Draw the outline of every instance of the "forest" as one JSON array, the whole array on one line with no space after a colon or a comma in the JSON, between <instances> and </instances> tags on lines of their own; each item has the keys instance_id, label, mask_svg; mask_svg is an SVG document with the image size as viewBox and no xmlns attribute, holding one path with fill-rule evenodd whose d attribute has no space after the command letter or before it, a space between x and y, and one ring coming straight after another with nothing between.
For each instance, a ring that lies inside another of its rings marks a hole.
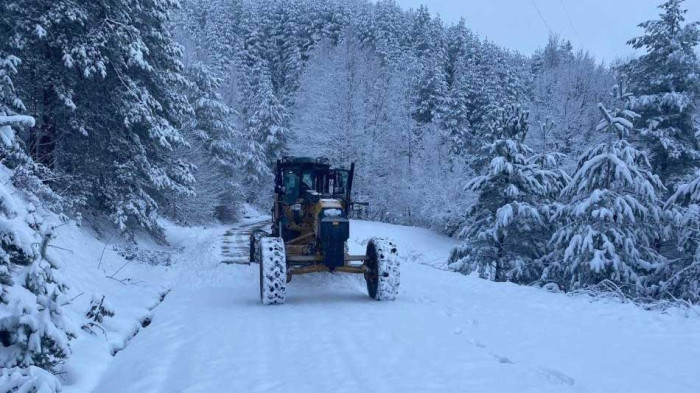
<instances>
[{"instance_id":1,"label":"forest","mask_svg":"<svg viewBox=\"0 0 700 393\"><path fill-rule=\"evenodd\" d=\"M468 20L447 24L425 6L405 10L393 0L3 0L0 4L0 165L6 184L0 188L0 341L15 350L2 353L0 366L52 369L69 353L68 343L75 334L65 327L60 307L66 291L59 266L45 253L55 229L31 214L38 207L106 235L115 229L128 242L145 235L164 245L163 220L187 226L240 220L244 204L268 212L273 191L273 166L282 156L327 156L333 165L358 165L353 199L368 203L363 219L432 229L459 240L447 263L450 270L495 281L542 287L555 292L608 292L645 304L664 301L691 305L700 302L700 64L700 23L686 20L685 0L668 0L659 5L657 20L640 21L639 35L628 40L640 55L605 64L555 34L532 56L501 47L470 30ZM31 207L16 206L8 184L31 198ZM27 315L46 315L39 324Z\"/></svg>"}]
</instances>

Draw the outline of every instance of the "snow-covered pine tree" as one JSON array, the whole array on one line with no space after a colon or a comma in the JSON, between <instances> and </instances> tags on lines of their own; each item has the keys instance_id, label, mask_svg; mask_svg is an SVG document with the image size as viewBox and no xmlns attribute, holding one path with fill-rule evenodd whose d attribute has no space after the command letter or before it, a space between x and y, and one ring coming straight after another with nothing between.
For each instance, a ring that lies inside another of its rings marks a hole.
<instances>
[{"instance_id":1,"label":"snow-covered pine tree","mask_svg":"<svg viewBox=\"0 0 700 393\"><path fill-rule=\"evenodd\" d=\"M415 93L413 115L414 119L420 124L428 124L439 117L445 99L447 87L446 88L444 67L446 56L444 42L444 33L441 21L432 19L426 5L421 5L416 13L412 33L417 70L414 75L415 81Z\"/></svg>"},{"instance_id":2,"label":"snow-covered pine tree","mask_svg":"<svg viewBox=\"0 0 700 393\"><path fill-rule=\"evenodd\" d=\"M475 131L488 129L499 109L508 105L512 102L519 102L528 98L527 91L529 87L530 70L527 62L522 56L507 51L488 41L480 42L472 49L466 51L466 67L467 71L464 75L465 79L463 83L468 104L467 111L470 127ZM475 145L480 147L480 142Z\"/></svg>"},{"instance_id":3,"label":"snow-covered pine tree","mask_svg":"<svg viewBox=\"0 0 700 393\"><path fill-rule=\"evenodd\" d=\"M271 83L267 80L263 80L256 93L255 101L257 105L248 120L248 132L258 141L263 145L268 159L271 163L284 154L289 136L288 123L288 115L287 110L281 103L274 93Z\"/></svg>"},{"instance_id":4,"label":"snow-covered pine tree","mask_svg":"<svg viewBox=\"0 0 700 393\"><path fill-rule=\"evenodd\" d=\"M541 139L538 144L539 148L537 152L528 159L528 161L535 164L541 168L548 177L541 182L547 187L543 196L541 207L546 210L550 210L547 205L555 203L558 199L560 193L568 184L571 179L567 173L561 168L561 163L566 157L564 154L557 151L553 140L555 134L556 124L549 119L545 119L545 122L539 124L539 138Z\"/></svg>"},{"instance_id":5,"label":"snow-covered pine tree","mask_svg":"<svg viewBox=\"0 0 700 393\"><path fill-rule=\"evenodd\" d=\"M639 116L628 108L633 98L619 86L615 86L614 94L622 107L609 111L601 103L599 107L603 117L597 130L608 134L607 140L589 149L579 160L578 167L570 182L562 192L563 203L555 215L555 219L559 220L559 228L550 241L553 249L543 275L543 279L557 281L567 289L579 289L596 285L606 280L616 283L625 294L638 295L645 293L648 283L648 278L660 264L663 259L655 249L655 244L662 235L662 214L657 194L664 189L659 177L652 173L645 153L637 149L626 140L633 126L632 121Z\"/></svg>"},{"instance_id":6,"label":"snow-covered pine tree","mask_svg":"<svg viewBox=\"0 0 700 393\"><path fill-rule=\"evenodd\" d=\"M299 79L303 70L301 33L302 29L301 24L303 12L302 3L298 1L272 1L265 8L265 14L272 20L267 24L268 30L266 35L269 42L266 46L268 50L265 57L269 60L271 80L275 94L286 108L293 106L294 94L298 88Z\"/></svg>"},{"instance_id":7,"label":"snow-covered pine tree","mask_svg":"<svg viewBox=\"0 0 700 393\"><path fill-rule=\"evenodd\" d=\"M187 67L185 74L189 81L186 92L194 110L194 116L191 123L191 135L200 142L204 150L210 153L213 159L231 173L239 164L241 157L241 148L235 144L240 136L234 127L232 119L233 113L232 109L224 103L218 91L222 83L221 79L216 77L210 68L199 61Z\"/></svg>"},{"instance_id":8,"label":"snow-covered pine tree","mask_svg":"<svg viewBox=\"0 0 700 393\"><path fill-rule=\"evenodd\" d=\"M86 17L81 6L70 1L58 0L49 4L43 4L39 2L21 2L15 1L3 2L1 25L2 31L7 33L0 42L0 53L16 55L22 59L23 66L16 69L17 75L13 78L16 84L16 94L28 108L28 112L34 116L36 124L23 135L27 153L38 163L50 167L54 166L55 150L60 130L56 126L56 119L60 119L69 114L72 103L73 92L70 80L63 79L59 76L65 68L62 58L71 46L77 46L82 43L70 33L74 27L83 23ZM86 61L94 60L90 51L84 53ZM66 57L66 61L72 61L72 57Z\"/></svg>"},{"instance_id":9,"label":"snow-covered pine tree","mask_svg":"<svg viewBox=\"0 0 700 393\"><path fill-rule=\"evenodd\" d=\"M488 115L491 110L526 98L530 69L527 59L488 42L482 42L462 25L448 29L425 8L405 11L393 0L370 2L314 1L303 0L258 2L218 0L188 0L185 4L188 10L180 17L188 20L194 41L206 43L195 45L187 41L187 50L205 52L204 59L219 64L218 52L225 57L230 44L236 48L235 62L222 77L230 83L221 92L238 114L237 125L251 145L269 151L257 135L252 135L249 123L261 104L262 85L271 84L274 97L284 108L289 117L290 137L306 138L306 129L321 129L321 124L347 125L355 136L352 146L340 147L344 157L362 157L360 166L377 175L372 184L356 184L369 199L375 215L389 221L433 225L442 229L448 220L451 233L461 223L464 209L458 204L445 211L439 204L462 193L459 178L469 153L481 146L481 137L468 132L488 128ZM311 66L339 64L341 57L348 59L349 72L335 75L323 68L315 70L316 75L304 76ZM319 98L304 99L317 107L297 103L310 90L320 91L324 96L339 94L323 103ZM256 191L246 192L250 196L258 194L259 176L252 175L243 183ZM386 198L381 188L393 176L395 193ZM326 109L330 102L338 102L340 106L330 112ZM299 121L305 116L318 118L319 122ZM348 102L348 91L355 98L351 106L345 106ZM361 58L371 62L365 65L353 65ZM336 131L323 129L323 137ZM350 43L349 49L334 50ZM327 148L319 146L318 155Z\"/></svg>"},{"instance_id":10,"label":"snow-covered pine tree","mask_svg":"<svg viewBox=\"0 0 700 393\"><path fill-rule=\"evenodd\" d=\"M13 166L18 165L17 161L23 161L24 151L19 144L20 142L16 137L16 129L20 127L32 127L36 124L33 117L20 115L17 113L26 109L23 103L17 94L13 80L13 78L17 73L17 67L21 64L21 60L15 56L0 50L0 158L3 164ZM7 28L2 24L0 24L0 28ZM23 157L16 157L17 153L23 156ZM0 12L5 11L1 7Z\"/></svg>"},{"instance_id":11,"label":"snow-covered pine tree","mask_svg":"<svg viewBox=\"0 0 700 393\"><path fill-rule=\"evenodd\" d=\"M671 297L688 300L695 303L700 303L700 173L696 172L695 179L689 183L680 185L676 191L666 203L666 208L675 211L675 223L678 233L678 241L677 246L679 253L676 258L670 260L657 270L657 274L659 281L655 295L662 298Z\"/></svg>"},{"instance_id":12,"label":"snow-covered pine tree","mask_svg":"<svg viewBox=\"0 0 700 393\"><path fill-rule=\"evenodd\" d=\"M683 0L668 0L660 6L662 12L659 20L649 20L639 25L645 30L644 35L633 39L628 42L633 48L645 50L645 54L631 61L621 68L631 80L630 89L636 96L632 103L632 109L641 115L637 122L642 132L643 142L650 153L650 158L654 171L660 175L669 187L669 191L675 191L675 185L682 181L700 165L700 141L697 134L698 129L693 120L697 106L697 100L700 93L700 64L695 50L700 40L700 22L684 23L687 10L683 8Z\"/></svg>"},{"instance_id":13,"label":"snow-covered pine tree","mask_svg":"<svg viewBox=\"0 0 700 393\"><path fill-rule=\"evenodd\" d=\"M38 199L30 193L15 188L10 185L11 170L0 164L0 180L3 185L0 189L0 283L2 290L0 302L0 367L6 370L0 383L2 387L11 386L22 391L31 391L38 386L44 386L47 392L58 391L59 382L51 374L59 371L56 367L65 361L71 352L69 341L76 336L76 329L63 312L63 305L67 303L67 287L58 271L59 266L48 251L49 244L54 235L52 226L42 221L42 213L34 206L39 204ZM37 371L38 367L48 372Z\"/></svg>"},{"instance_id":14,"label":"snow-covered pine tree","mask_svg":"<svg viewBox=\"0 0 700 393\"><path fill-rule=\"evenodd\" d=\"M270 51L268 38L264 34L269 11L262 4L246 12L245 19L243 45L237 54L240 71L242 92L241 99L242 116L245 126L245 132L255 142L262 146L268 166L281 156L288 137L288 110L277 96L273 82L268 55Z\"/></svg>"},{"instance_id":15,"label":"snow-covered pine tree","mask_svg":"<svg viewBox=\"0 0 700 393\"><path fill-rule=\"evenodd\" d=\"M13 79L21 62L18 58L0 49L0 343L0 366L4 371L0 379L0 390L56 392L60 391L60 381L50 373L57 372L55 367L66 359L70 353L69 341L75 336L75 330L63 314L62 307L67 300L65 296L67 288L58 271L58 266L48 253L48 246L53 236L53 230L41 222L41 217L27 199L38 205L40 196L51 207L60 208L62 201L34 175L42 167L34 163L16 134L17 130L35 126L34 118L16 113L26 109L21 99L17 94ZM8 2L0 5L0 30L5 30L9 13ZM12 188L12 184L22 186L22 189Z\"/></svg>"},{"instance_id":16,"label":"snow-covered pine tree","mask_svg":"<svg viewBox=\"0 0 700 393\"><path fill-rule=\"evenodd\" d=\"M221 95L217 92L222 82L220 78L215 77L212 69L200 62L196 62L186 67L185 75L189 82L185 91L194 108L194 116L183 124L183 130L188 146L176 149L172 154L186 159L195 166L193 173L196 181L194 185L194 195L165 195L166 200L164 204L168 213L174 218L182 222L190 224L209 222L217 216L230 218L234 216L243 198L241 189L243 160L248 146L240 132L234 128L233 110L223 102Z\"/></svg>"},{"instance_id":17,"label":"snow-covered pine tree","mask_svg":"<svg viewBox=\"0 0 700 393\"><path fill-rule=\"evenodd\" d=\"M236 49L240 44L243 5L241 0L180 0L181 8L175 15L174 25L182 37L188 57L194 62L199 61L206 63L218 77L228 77L235 60Z\"/></svg>"},{"instance_id":18,"label":"snow-covered pine tree","mask_svg":"<svg viewBox=\"0 0 700 393\"><path fill-rule=\"evenodd\" d=\"M12 170L12 183L19 188L31 192L41 199L49 208L59 211L67 204L40 179L48 177L48 169L36 163L27 153L26 146L18 135L25 134L31 131L36 125L36 121L34 117L23 115L27 109L19 94L19 90L15 83L18 78L18 71L22 66L22 61L12 53L18 53L20 48L3 41L0 45L0 162ZM17 23L17 4L10 2L4 2L0 6L0 31L15 31Z\"/></svg>"},{"instance_id":19,"label":"snow-covered pine tree","mask_svg":"<svg viewBox=\"0 0 700 393\"><path fill-rule=\"evenodd\" d=\"M615 82L613 73L607 68L596 63L592 56L584 52L572 53L570 44L553 35L545 48L536 54L533 60L534 78L531 108L532 121L542 123L549 119L558 125L548 140L554 149L567 155L562 162L567 171L573 173L576 167L578 157L589 147L601 140L601 134L593 131L601 118L597 103L608 105L611 99L610 88ZM541 129L535 129L530 134L529 144L536 150L540 150L542 138Z\"/></svg>"},{"instance_id":20,"label":"snow-covered pine tree","mask_svg":"<svg viewBox=\"0 0 700 393\"><path fill-rule=\"evenodd\" d=\"M449 28L447 34L447 57L446 74L447 92L443 108L444 108L441 120L449 148L448 155L451 161L455 158L461 156L470 146L471 138L468 109L469 103L469 83L474 70L468 61L468 55L478 43L466 26L463 18L459 23Z\"/></svg>"},{"instance_id":21,"label":"snow-covered pine tree","mask_svg":"<svg viewBox=\"0 0 700 393\"><path fill-rule=\"evenodd\" d=\"M553 173L529 161L532 151L524 142L528 129L528 113L515 105L505 110L501 110L488 131L491 140L484 144L475 161L475 168L480 175L468 182L466 187L477 194L477 199L468 212L468 224L460 233L465 242L453 250L449 261L450 268L466 274L477 272L481 278L497 281L510 281L528 284L538 279L540 274L535 263L546 251L546 224L538 209L542 198L548 193Z\"/></svg>"},{"instance_id":22,"label":"snow-covered pine tree","mask_svg":"<svg viewBox=\"0 0 700 393\"><path fill-rule=\"evenodd\" d=\"M16 303L9 305L15 309L14 315L0 320L0 332L9 332L8 338L10 344L7 348L7 358L2 359L5 366L13 367L18 366L24 367L35 366L51 371L55 371L55 367L64 361L71 353L69 341L76 336L75 329L63 313L62 306L68 302L66 295L67 288L58 271L59 264L48 255L47 249L53 236L52 228L45 228L36 215L31 215L32 219L37 220L28 225L34 230L39 242L32 244L31 262L17 277L17 282L36 296L36 303L22 303L22 297L15 297Z\"/></svg>"},{"instance_id":23,"label":"snow-covered pine tree","mask_svg":"<svg viewBox=\"0 0 700 393\"><path fill-rule=\"evenodd\" d=\"M380 58L385 63L389 63L398 59L408 48L410 28L405 25L408 23L406 14L396 2L395 0L380 0L370 4L369 7L361 7L360 14L358 17L357 28L358 38L362 44L372 49Z\"/></svg>"},{"instance_id":24,"label":"snow-covered pine tree","mask_svg":"<svg viewBox=\"0 0 700 393\"><path fill-rule=\"evenodd\" d=\"M186 142L179 131L180 121L193 114L181 87L186 82L182 76L181 49L173 40L168 29L169 15L177 3L171 0L111 0L99 3L57 0L49 3L31 2L12 11L17 25L12 31L15 35L6 43L21 49L23 65L18 74L20 96L38 121L26 141L34 158L55 169L59 177L68 183L59 186L75 199L82 200L92 213L106 214L124 231L142 227L158 235L161 229L156 221L158 204L154 201L164 193L191 193L191 166L182 160L167 153Z\"/></svg>"}]
</instances>

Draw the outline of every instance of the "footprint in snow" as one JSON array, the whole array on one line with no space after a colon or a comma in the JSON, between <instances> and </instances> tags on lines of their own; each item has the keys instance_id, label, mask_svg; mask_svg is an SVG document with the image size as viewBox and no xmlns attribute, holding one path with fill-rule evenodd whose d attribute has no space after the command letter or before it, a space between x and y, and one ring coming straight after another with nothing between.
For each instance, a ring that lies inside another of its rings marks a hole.
<instances>
[{"instance_id":1,"label":"footprint in snow","mask_svg":"<svg viewBox=\"0 0 700 393\"><path fill-rule=\"evenodd\" d=\"M493 353L489 353L500 363L505 364L514 364L514 362L508 358L504 356L498 355Z\"/></svg>"},{"instance_id":2,"label":"footprint in snow","mask_svg":"<svg viewBox=\"0 0 700 393\"><path fill-rule=\"evenodd\" d=\"M480 348L485 349L486 347L486 345L479 341L472 338L471 340L470 338L470 343Z\"/></svg>"},{"instance_id":3,"label":"footprint in snow","mask_svg":"<svg viewBox=\"0 0 700 393\"><path fill-rule=\"evenodd\" d=\"M543 367L538 368L539 373L543 375L551 383L557 385L564 385L573 386L575 383L575 379L561 372L556 370Z\"/></svg>"},{"instance_id":4,"label":"footprint in snow","mask_svg":"<svg viewBox=\"0 0 700 393\"><path fill-rule=\"evenodd\" d=\"M516 363L508 358L508 357L497 354L487 349L487 346L483 343L473 338L470 338L469 340L471 344L479 348L483 349L490 355L496 359L499 363L504 364L514 364ZM457 329L460 330L461 333L461 329Z\"/></svg>"},{"instance_id":5,"label":"footprint in snow","mask_svg":"<svg viewBox=\"0 0 700 393\"><path fill-rule=\"evenodd\" d=\"M416 303L425 304L432 304L436 303L436 301L425 295L420 295L420 296L414 299L414 300Z\"/></svg>"}]
</instances>

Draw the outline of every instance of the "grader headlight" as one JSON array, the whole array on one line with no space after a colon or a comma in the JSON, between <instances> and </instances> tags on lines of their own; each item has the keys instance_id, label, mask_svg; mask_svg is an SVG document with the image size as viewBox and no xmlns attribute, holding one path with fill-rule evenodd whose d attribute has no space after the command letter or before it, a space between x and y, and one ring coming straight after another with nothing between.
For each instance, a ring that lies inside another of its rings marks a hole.
<instances>
[{"instance_id":1,"label":"grader headlight","mask_svg":"<svg viewBox=\"0 0 700 393\"><path fill-rule=\"evenodd\" d=\"M341 209L337 209L334 208L330 209L325 209L324 212L324 216L327 217L337 217L342 216L342 211Z\"/></svg>"}]
</instances>

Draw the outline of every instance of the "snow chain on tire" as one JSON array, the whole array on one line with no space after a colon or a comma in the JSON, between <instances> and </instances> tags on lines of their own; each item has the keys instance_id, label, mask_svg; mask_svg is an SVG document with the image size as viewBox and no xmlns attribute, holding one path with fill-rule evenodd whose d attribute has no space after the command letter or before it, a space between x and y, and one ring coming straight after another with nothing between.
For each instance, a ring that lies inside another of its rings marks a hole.
<instances>
[{"instance_id":1,"label":"snow chain on tire","mask_svg":"<svg viewBox=\"0 0 700 393\"><path fill-rule=\"evenodd\" d=\"M260 264L260 293L262 303L266 305L275 304L284 304L286 296L286 283L287 273L284 243L282 238L274 237L262 237L258 243L258 261Z\"/></svg>"},{"instance_id":2,"label":"snow chain on tire","mask_svg":"<svg viewBox=\"0 0 700 393\"><path fill-rule=\"evenodd\" d=\"M400 282L400 265L397 248L393 241L382 238L373 238L368 242L367 249L368 260L366 262L370 270L365 276L370 297L379 301L392 301L397 299Z\"/></svg>"}]
</instances>

